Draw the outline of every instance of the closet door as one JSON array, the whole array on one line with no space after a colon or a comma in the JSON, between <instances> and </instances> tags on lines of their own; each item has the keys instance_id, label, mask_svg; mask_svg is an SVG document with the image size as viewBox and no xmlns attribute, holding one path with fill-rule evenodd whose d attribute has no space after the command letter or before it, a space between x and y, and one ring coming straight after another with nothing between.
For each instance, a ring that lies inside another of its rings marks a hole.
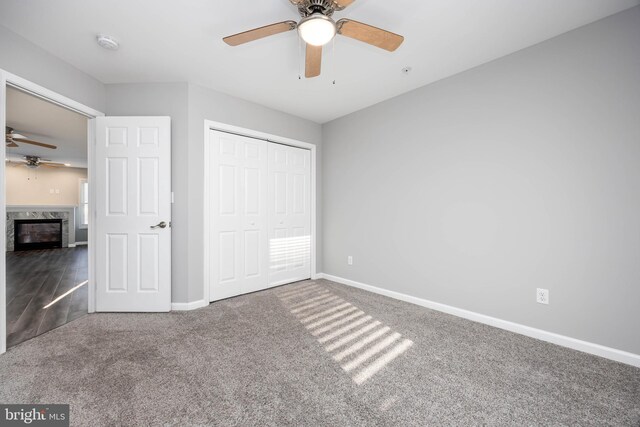
<instances>
[{"instance_id":1,"label":"closet door","mask_svg":"<svg viewBox=\"0 0 640 427\"><path fill-rule=\"evenodd\" d=\"M212 301L263 289L268 286L267 261L267 142L222 132L211 131L210 140L210 197L211 231L209 247L210 259L210 297Z\"/></svg>"},{"instance_id":2,"label":"closet door","mask_svg":"<svg viewBox=\"0 0 640 427\"><path fill-rule=\"evenodd\" d=\"M268 147L269 168L268 193L268 221L269 285L273 286L311 278L310 256L311 252L311 216L310 212L311 200L311 178L310 151L269 142Z\"/></svg>"}]
</instances>

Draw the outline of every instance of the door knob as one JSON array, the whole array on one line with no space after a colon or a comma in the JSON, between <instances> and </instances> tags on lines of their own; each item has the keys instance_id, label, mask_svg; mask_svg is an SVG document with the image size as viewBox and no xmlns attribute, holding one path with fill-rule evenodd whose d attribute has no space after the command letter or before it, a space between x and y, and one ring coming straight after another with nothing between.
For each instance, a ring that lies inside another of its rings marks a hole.
<instances>
[{"instance_id":1,"label":"door knob","mask_svg":"<svg viewBox=\"0 0 640 427\"><path fill-rule=\"evenodd\" d=\"M151 229L162 228L166 228L167 225L165 221L161 221L161 222L153 226L150 226Z\"/></svg>"}]
</instances>

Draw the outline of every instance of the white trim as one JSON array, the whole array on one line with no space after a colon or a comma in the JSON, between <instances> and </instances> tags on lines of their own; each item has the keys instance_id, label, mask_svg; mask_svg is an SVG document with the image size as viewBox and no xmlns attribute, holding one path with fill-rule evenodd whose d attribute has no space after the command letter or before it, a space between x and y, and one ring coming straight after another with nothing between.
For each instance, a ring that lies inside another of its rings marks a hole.
<instances>
[{"instance_id":1,"label":"white trim","mask_svg":"<svg viewBox=\"0 0 640 427\"><path fill-rule=\"evenodd\" d=\"M101 112L78 102L18 76L2 70L6 77L6 84L19 89L44 100L53 103L62 107L76 112L89 118L104 116L104 113Z\"/></svg>"},{"instance_id":2,"label":"white trim","mask_svg":"<svg viewBox=\"0 0 640 427\"><path fill-rule=\"evenodd\" d=\"M5 162L0 162L0 217L1 219L0 224L0 283L0 355L6 352L7 321L6 306L6 207ZM5 130L6 122L6 82L7 74L4 70L0 69L0 127ZM0 144L0 158L6 158L6 144Z\"/></svg>"},{"instance_id":3,"label":"white trim","mask_svg":"<svg viewBox=\"0 0 640 427\"><path fill-rule=\"evenodd\" d=\"M95 136L92 118L104 116L103 113L16 75L0 69L0 126L3 130L6 125L6 87L9 86L17 88L30 94L83 115L90 119L88 123L88 173L90 177L94 170L93 143ZM0 280L0 354L6 352L6 221L0 221ZM95 258L93 254L94 245L90 245L88 252L89 263L88 308L90 313L95 311ZM0 218L6 218L5 171L5 163L0 161L0 184L2 197L0 199ZM2 144L0 150L0 158L6 158L6 146ZM92 197L90 197L90 209L92 213L92 220L95 213ZM91 220L89 226L89 240L93 239ZM92 192L92 179L89 180L90 192Z\"/></svg>"},{"instance_id":4,"label":"white trim","mask_svg":"<svg viewBox=\"0 0 640 427\"><path fill-rule=\"evenodd\" d=\"M92 195L94 191L95 179L95 157L96 131L96 118L88 119L87 127L88 141L88 164L87 175L89 182L89 205L90 217L87 234L87 238L89 242L95 242L95 226L97 214L96 203L96 199ZM89 265L88 276L89 282L87 290L88 292L88 313L94 313L96 310L96 289L97 285L96 278L96 259L95 255L96 245L94 244L88 246L88 261Z\"/></svg>"},{"instance_id":5,"label":"white trim","mask_svg":"<svg viewBox=\"0 0 640 427\"><path fill-rule=\"evenodd\" d=\"M316 145L301 141L289 138L222 123L209 120L204 120L204 177L205 181L203 198L204 204L204 244L203 253L204 257L203 294L205 301L211 301L210 295L209 264L209 241L210 229L209 220L210 216L209 211L209 130L221 131L264 140L268 142L277 143L310 150L311 154L311 257L311 278L314 279L318 277L316 260L317 254L316 246L317 240L316 200L317 194L317 149Z\"/></svg>"},{"instance_id":6,"label":"white trim","mask_svg":"<svg viewBox=\"0 0 640 427\"><path fill-rule=\"evenodd\" d=\"M75 241L75 246L79 246L88 245L88 242L86 241L77 241L76 243Z\"/></svg>"},{"instance_id":7,"label":"white trim","mask_svg":"<svg viewBox=\"0 0 640 427\"><path fill-rule=\"evenodd\" d=\"M16 212L29 210L40 211L54 211L57 209L61 209L69 211L74 209L78 207L77 205L6 205L7 210Z\"/></svg>"},{"instance_id":8,"label":"white trim","mask_svg":"<svg viewBox=\"0 0 640 427\"><path fill-rule=\"evenodd\" d=\"M193 310L204 307L208 306L209 304L205 299L199 300L187 303L171 303L171 311L186 311Z\"/></svg>"},{"instance_id":9,"label":"white trim","mask_svg":"<svg viewBox=\"0 0 640 427\"><path fill-rule=\"evenodd\" d=\"M366 290L375 293L435 310L516 333L565 347L605 358L637 367L640 367L640 355L596 344L508 321L424 299L377 287L332 275L321 273L319 278Z\"/></svg>"}]
</instances>

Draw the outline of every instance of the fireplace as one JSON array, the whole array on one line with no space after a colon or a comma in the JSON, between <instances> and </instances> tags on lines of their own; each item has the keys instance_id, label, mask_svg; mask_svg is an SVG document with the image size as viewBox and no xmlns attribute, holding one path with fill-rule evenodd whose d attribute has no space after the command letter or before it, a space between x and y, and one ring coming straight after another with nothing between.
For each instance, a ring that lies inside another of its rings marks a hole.
<instances>
[{"instance_id":1,"label":"fireplace","mask_svg":"<svg viewBox=\"0 0 640 427\"><path fill-rule=\"evenodd\" d=\"M14 233L15 237L14 250L18 251L23 250L39 249L62 248L62 219L18 219L14 221Z\"/></svg>"}]
</instances>

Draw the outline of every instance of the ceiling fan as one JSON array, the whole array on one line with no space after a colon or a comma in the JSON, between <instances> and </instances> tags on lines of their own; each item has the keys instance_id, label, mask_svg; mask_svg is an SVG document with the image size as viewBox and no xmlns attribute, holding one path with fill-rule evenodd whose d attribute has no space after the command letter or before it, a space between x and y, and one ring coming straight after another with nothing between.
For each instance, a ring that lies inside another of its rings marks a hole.
<instances>
[{"instance_id":1,"label":"ceiling fan","mask_svg":"<svg viewBox=\"0 0 640 427\"><path fill-rule=\"evenodd\" d=\"M31 140L26 138L25 136L18 133L12 128L7 126L5 139L6 143L6 147L14 148L19 146L17 142L34 145L46 148L52 149L56 149L58 146L43 143Z\"/></svg>"},{"instance_id":2,"label":"ceiling fan","mask_svg":"<svg viewBox=\"0 0 640 427\"><path fill-rule=\"evenodd\" d=\"M20 161L7 160L7 163L12 163L16 165L24 165L29 168L35 169L41 166L50 167L65 167L69 164L56 163L51 161L52 160L43 159L37 156L23 155L24 160Z\"/></svg>"},{"instance_id":3,"label":"ceiling fan","mask_svg":"<svg viewBox=\"0 0 640 427\"><path fill-rule=\"evenodd\" d=\"M297 8L302 19L297 23L291 20L273 24L243 32L223 38L224 42L231 46L235 46L273 35L293 30L297 28L299 35L306 44L305 71L305 77L309 78L319 76L321 71L322 47L333 39L336 34L343 35L392 52L398 48L404 40L403 36L366 24L346 18L335 21L331 18L334 12L343 10L356 0L289 0Z\"/></svg>"}]
</instances>

